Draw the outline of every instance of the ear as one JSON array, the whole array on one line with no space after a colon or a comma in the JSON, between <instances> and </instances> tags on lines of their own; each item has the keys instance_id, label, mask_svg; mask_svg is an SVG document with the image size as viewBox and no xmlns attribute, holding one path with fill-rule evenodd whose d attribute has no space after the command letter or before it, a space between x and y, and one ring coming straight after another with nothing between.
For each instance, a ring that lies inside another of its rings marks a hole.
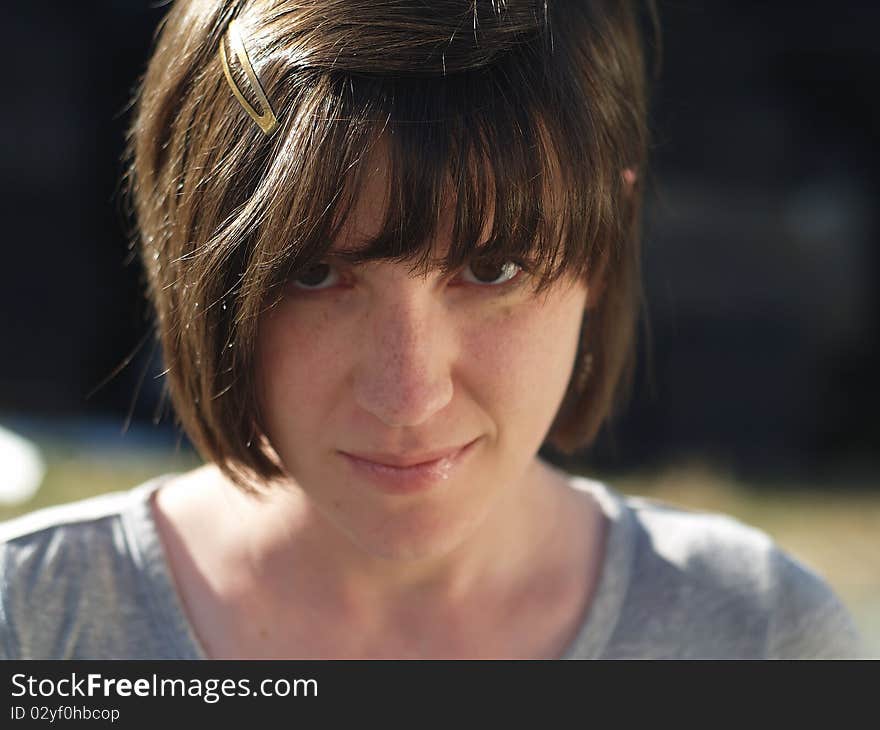
<instances>
[{"instance_id":1,"label":"ear","mask_svg":"<svg viewBox=\"0 0 880 730\"><path fill-rule=\"evenodd\" d=\"M626 186L628 191L633 188L637 180L637 175L636 171L632 168L628 168L630 167L624 169L622 173L622 177Z\"/></svg>"}]
</instances>

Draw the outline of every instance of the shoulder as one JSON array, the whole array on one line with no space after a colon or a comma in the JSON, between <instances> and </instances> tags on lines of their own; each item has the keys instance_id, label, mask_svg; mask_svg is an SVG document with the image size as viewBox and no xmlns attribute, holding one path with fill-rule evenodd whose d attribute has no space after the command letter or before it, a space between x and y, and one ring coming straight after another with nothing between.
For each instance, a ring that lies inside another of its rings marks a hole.
<instances>
[{"instance_id":1,"label":"shoulder","mask_svg":"<svg viewBox=\"0 0 880 730\"><path fill-rule=\"evenodd\" d=\"M623 656L661 656L675 658L825 658L858 656L861 650L852 619L833 591L819 575L779 547L766 533L726 515L683 509L650 499L616 495L620 513L617 521L628 523L629 579L613 643L614 651Z\"/></svg>"},{"instance_id":2,"label":"shoulder","mask_svg":"<svg viewBox=\"0 0 880 730\"><path fill-rule=\"evenodd\" d=\"M838 597L821 577L805 565L779 550L774 550L770 558L770 568L773 610L768 631L768 653L771 658L865 658L865 652L860 635L849 613Z\"/></svg>"},{"instance_id":3,"label":"shoulder","mask_svg":"<svg viewBox=\"0 0 880 730\"><path fill-rule=\"evenodd\" d=\"M67 504L43 509L0 523L0 554L2 558L4 596L20 585L37 586L55 573L70 567L70 561L93 557L95 542L113 543L115 529L128 494L114 493Z\"/></svg>"},{"instance_id":4,"label":"shoulder","mask_svg":"<svg viewBox=\"0 0 880 730\"><path fill-rule=\"evenodd\" d=\"M124 608L123 586L133 573L131 537L125 523L126 510L136 496L133 490L104 495L64 505L39 510L0 524L0 651L7 657L38 658L56 658L69 655L72 644L77 642L108 614Z\"/></svg>"},{"instance_id":5,"label":"shoulder","mask_svg":"<svg viewBox=\"0 0 880 730\"><path fill-rule=\"evenodd\" d=\"M771 554L779 551L772 539L764 532L727 515L686 509L642 497L623 497L624 504L633 517L636 566L643 570L665 566L692 581L734 591L763 592L767 587L768 574L767 569Z\"/></svg>"}]
</instances>

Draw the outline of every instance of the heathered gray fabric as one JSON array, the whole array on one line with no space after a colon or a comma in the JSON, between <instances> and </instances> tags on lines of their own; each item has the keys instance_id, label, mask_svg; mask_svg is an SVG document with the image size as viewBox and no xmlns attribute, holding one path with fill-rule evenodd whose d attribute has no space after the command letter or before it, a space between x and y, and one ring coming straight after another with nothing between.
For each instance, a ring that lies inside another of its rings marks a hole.
<instances>
[{"instance_id":1,"label":"heathered gray fabric","mask_svg":"<svg viewBox=\"0 0 880 730\"><path fill-rule=\"evenodd\" d=\"M766 535L724 516L684 511L647 500L624 497L600 483L574 477L571 485L591 492L601 505L609 524L605 560L595 598L580 629L563 658L848 658L862 656L861 643L849 614L823 580L777 548ZM205 657L179 599L152 516L150 496L162 481L161 477L136 488L40 511L0 524L0 655L4 658L91 658L196 659Z\"/></svg>"}]
</instances>

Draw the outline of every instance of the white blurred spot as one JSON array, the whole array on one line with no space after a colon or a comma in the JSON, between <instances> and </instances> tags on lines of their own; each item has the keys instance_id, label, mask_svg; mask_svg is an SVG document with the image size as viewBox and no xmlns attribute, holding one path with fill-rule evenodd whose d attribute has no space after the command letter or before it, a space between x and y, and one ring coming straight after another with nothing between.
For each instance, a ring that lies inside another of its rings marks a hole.
<instances>
[{"instance_id":1,"label":"white blurred spot","mask_svg":"<svg viewBox=\"0 0 880 730\"><path fill-rule=\"evenodd\" d=\"M46 469L44 461L37 447L29 441L0 426L0 504L13 505L25 502L35 494L42 482Z\"/></svg>"}]
</instances>

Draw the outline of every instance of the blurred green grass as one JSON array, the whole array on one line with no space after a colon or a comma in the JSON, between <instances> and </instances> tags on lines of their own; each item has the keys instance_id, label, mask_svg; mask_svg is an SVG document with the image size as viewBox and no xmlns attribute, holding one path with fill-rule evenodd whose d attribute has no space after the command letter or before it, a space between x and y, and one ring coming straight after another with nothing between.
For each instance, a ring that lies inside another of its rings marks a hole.
<instances>
[{"instance_id":1,"label":"blurred green grass","mask_svg":"<svg viewBox=\"0 0 880 730\"><path fill-rule=\"evenodd\" d=\"M697 462L670 466L653 472L608 476L590 474L595 478L604 479L620 492L656 499L686 508L725 513L767 532L779 545L825 577L851 611L864 636L870 656L880 657L880 485L862 485L858 488L824 488L815 484L756 485L739 482L720 469ZM56 442L39 444L48 467L41 489L29 502L11 507L0 505L0 521L50 505L72 501L103 493L127 489L161 474L186 471L202 463L192 452L159 449L88 452Z\"/></svg>"}]
</instances>

